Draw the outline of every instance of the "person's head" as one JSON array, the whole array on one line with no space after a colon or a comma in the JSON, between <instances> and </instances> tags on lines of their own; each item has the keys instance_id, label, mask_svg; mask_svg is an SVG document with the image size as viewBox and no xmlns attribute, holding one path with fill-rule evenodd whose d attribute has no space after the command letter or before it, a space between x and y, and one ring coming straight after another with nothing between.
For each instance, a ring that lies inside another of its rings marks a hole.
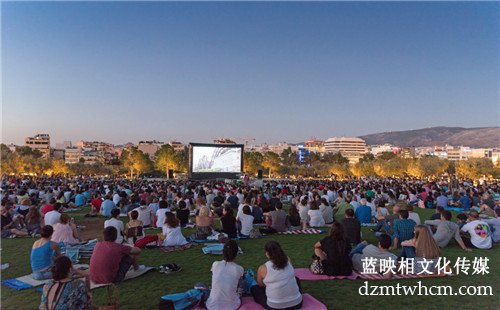
<instances>
[{"instance_id":1,"label":"person's head","mask_svg":"<svg viewBox=\"0 0 500 310\"><path fill-rule=\"evenodd\" d=\"M233 211L231 207L229 206L225 206L223 209L223 215L226 216L232 217L233 215Z\"/></svg>"},{"instance_id":2,"label":"person's head","mask_svg":"<svg viewBox=\"0 0 500 310\"><path fill-rule=\"evenodd\" d=\"M446 210L446 211L441 212L441 220L450 221L452 218L452 214L451 212Z\"/></svg>"},{"instance_id":3,"label":"person's head","mask_svg":"<svg viewBox=\"0 0 500 310\"><path fill-rule=\"evenodd\" d=\"M46 226L42 227L41 232L40 234L42 238L45 238L50 239L53 233L53 227L50 225L44 225Z\"/></svg>"},{"instance_id":4,"label":"person's head","mask_svg":"<svg viewBox=\"0 0 500 310\"><path fill-rule=\"evenodd\" d=\"M296 206L292 204L289 209L289 215L294 216L298 216L299 214Z\"/></svg>"},{"instance_id":5,"label":"person's head","mask_svg":"<svg viewBox=\"0 0 500 310\"><path fill-rule=\"evenodd\" d=\"M442 213L444 211L444 207L441 206L437 206L436 209L436 213Z\"/></svg>"},{"instance_id":6,"label":"person's head","mask_svg":"<svg viewBox=\"0 0 500 310\"><path fill-rule=\"evenodd\" d=\"M340 241L344 240L344 229L342 225L338 222L334 222L332 225L330 232L330 236L333 240Z\"/></svg>"},{"instance_id":7,"label":"person's head","mask_svg":"<svg viewBox=\"0 0 500 310\"><path fill-rule=\"evenodd\" d=\"M466 214L462 213L460 213L457 215L457 219L461 222L465 222L464 223L467 221L467 217Z\"/></svg>"},{"instance_id":8,"label":"person's head","mask_svg":"<svg viewBox=\"0 0 500 310\"><path fill-rule=\"evenodd\" d=\"M500 208L495 208L495 217L500 217Z\"/></svg>"},{"instance_id":9,"label":"person's head","mask_svg":"<svg viewBox=\"0 0 500 310\"><path fill-rule=\"evenodd\" d=\"M411 205L407 205L406 210L409 212L413 212L413 206Z\"/></svg>"},{"instance_id":10,"label":"person's head","mask_svg":"<svg viewBox=\"0 0 500 310\"><path fill-rule=\"evenodd\" d=\"M366 205L367 204L367 200L365 198L361 198L363 199L360 199L360 204L362 205Z\"/></svg>"},{"instance_id":11,"label":"person's head","mask_svg":"<svg viewBox=\"0 0 500 310\"><path fill-rule=\"evenodd\" d=\"M178 226L179 225L179 221L175 214L171 212L166 212L165 223L168 226L172 228L174 228Z\"/></svg>"},{"instance_id":12,"label":"person's head","mask_svg":"<svg viewBox=\"0 0 500 310\"><path fill-rule=\"evenodd\" d=\"M56 203L56 199L53 197L49 200L49 204L52 205L54 205Z\"/></svg>"},{"instance_id":13,"label":"person's head","mask_svg":"<svg viewBox=\"0 0 500 310\"><path fill-rule=\"evenodd\" d=\"M137 219L139 215L138 211L134 210L132 212L131 210L130 216L132 220L137 220Z\"/></svg>"},{"instance_id":14,"label":"person's head","mask_svg":"<svg viewBox=\"0 0 500 310\"><path fill-rule=\"evenodd\" d=\"M416 256L421 258L432 259L438 258L440 254L439 248L431 233L429 228L424 225L417 225L415 228L415 244Z\"/></svg>"},{"instance_id":15,"label":"person's head","mask_svg":"<svg viewBox=\"0 0 500 310\"><path fill-rule=\"evenodd\" d=\"M399 213L400 218L403 219L408 219L409 215L409 212L406 210L400 210Z\"/></svg>"},{"instance_id":16,"label":"person's head","mask_svg":"<svg viewBox=\"0 0 500 310\"><path fill-rule=\"evenodd\" d=\"M328 200L327 202L326 198L321 198L321 204L326 205L324 206L328 206Z\"/></svg>"},{"instance_id":17,"label":"person's head","mask_svg":"<svg viewBox=\"0 0 500 310\"><path fill-rule=\"evenodd\" d=\"M231 240L226 241L223 248L223 257L226 262L233 262L236 257L238 253L238 245L236 241L229 239Z\"/></svg>"},{"instance_id":18,"label":"person's head","mask_svg":"<svg viewBox=\"0 0 500 310\"><path fill-rule=\"evenodd\" d=\"M168 208L168 202L164 200L159 201L159 205L158 203L160 209L164 209Z\"/></svg>"},{"instance_id":19,"label":"person's head","mask_svg":"<svg viewBox=\"0 0 500 310\"><path fill-rule=\"evenodd\" d=\"M187 205L185 201L183 200L182 200L178 202L178 206L180 210L181 208L181 210L186 208Z\"/></svg>"},{"instance_id":20,"label":"person's head","mask_svg":"<svg viewBox=\"0 0 500 310\"><path fill-rule=\"evenodd\" d=\"M313 210L319 210L319 208L316 202L317 201L312 200L310 203L310 209Z\"/></svg>"},{"instance_id":21,"label":"person's head","mask_svg":"<svg viewBox=\"0 0 500 310\"><path fill-rule=\"evenodd\" d=\"M283 205L281 201L277 201L275 205L275 208L279 210L282 210L283 206Z\"/></svg>"},{"instance_id":22,"label":"person's head","mask_svg":"<svg viewBox=\"0 0 500 310\"><path fill-rule=\"evenodd\" d=\"M474 211L470 211L469 215L469 219L470 221L474 221L479 219L479 214L478 212L473 210Z\"/></svg>"},{"instance_id":23,"label":"person's head","mask_svg":"<svg viewBox=\"0 0 500 310\"><path fill-rule=\"evenodd\" d=\"M115 242L117 238L117 230L116 228L112 226L109 226L105 228L103 232L104 241Z\"/></svg>"},{"instance_id":24,"label":"person's head","mask_svg":"<svg viewBox=\"0 0 500 310\"><path fill-rule=\"evenodd\" d=\"M111 216L114 218L118 218L120 214L120 209L116 208L115 208L111 210ZM135 212L137 212L136 210Z\"/></svg>"},{"instance_id":25,"label":"person's head","mask_svg":"<svg viewBox=\"0 0 500 310\"><path fill-rule=\"evenodd\" d=\"M69 223L71 218L66 214L61 214L60 218L59 219L59 223L64 224L65 224L65 225Z\"/></svg>"},{"instance_id":26,"label":"person's head","mask_svg":"<svg viewBox=\"0 0 500 310\"><path fill-rule=\"evenodd\" d=\"M242 210L244 214L249 215L253 214L251 212L251 211L250 207L247 205L245 205Z\"/></svg>"},{"instance_id":27,"label":"person's head","mask_svg":"<svg viewBox=\"0 0 500 310\"><path fill-rule=\"evenodd\" d=\"M204 206L201 209L200 207L199 216L209 216L210 213L210 209L208 207Z\"/></svg>"},{"instance_id":28,"label":"person's head","mask_svg":"<svg viewBox=\"0 0 500 310\"><path fill-rule=\"evenodd\" d=\"M307 205L308 200L309 199L305 198L300 201L301 205L305 206L306 205Z\"/></svg>"},{"instance_id":29,"label":"person's head","mask_svg":"<svg viewBox=\"0 0 500 310\"><path fill-rule=\"evenodd\" d=\"M396 205L394 205L393 208L393 214L399 214L400 210L400 207Z\"/></svg>"},{"instance_id":30,"label":"person's head","mask_svg":"<svg viewBox=\"0 0 500 310\"><path fill-rule=\"evenodd\" d=\"M277 270L279 270L283 269L287 266L288 262L288 258L278 242L273 240L274 241L270 241L265 244L265 251L266 255L273 264L273 268Z\"/></svg>"},{"instance_id":31,"label":"person's head","mask_svg":"<svg viewBox=\"0 0 500 310\"><path fill-rule=\"evenodd\" d=\"M387 250L389 249L392 243L392 241L391 237L387 234L383 233L385 234L381 234L378 238L378 244L379 248Z\"/></svg>"},{"instance_id":32,"label":"person's head","mask_svg":"<svg viewBox=\"0 0 500 310\"><path fill-rule=\"evenodd\" d=\"M54 209L55 211L59 211L62 207L62 204L58 202L57 201L54 205Z\"/></svg>"},{"instance_id":33,"label":"person's head","mask_svg":"<svg viewBox=\"0 0 500 310\"><path fill-rule=\"evenodd\" d=\"M349 218L353 218L355 214L354 210L350 208L349 208L345 210L345 217Z\"/></svg>"},{"instance_id":34,"label":"person's head","mask_svg":"<svg viewBox=\"0 0 500 310\"><path fill-rule=\"evenodd\" d=\"M72 267L72 263L70 259L66 256L60 256L54 260L53 266L51 268L52 276L53 280L58 281L68 278Z\"/></svg>"}]
</instances>

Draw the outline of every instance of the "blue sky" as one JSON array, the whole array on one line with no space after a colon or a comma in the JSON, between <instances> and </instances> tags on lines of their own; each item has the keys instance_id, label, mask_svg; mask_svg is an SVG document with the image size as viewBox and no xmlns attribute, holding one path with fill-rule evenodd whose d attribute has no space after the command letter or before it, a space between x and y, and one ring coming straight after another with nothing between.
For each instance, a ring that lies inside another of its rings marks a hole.
<instances>
[{"instance_id":1,"label":"blue sky","mask_svg":"<svg viewBox=\"0 0 500 310\"><path fill-rule=\"evenodd\" d=\"M115 143L134 142L145 139L170 140L175 139L185 142L207 142L218 137L253 137L259 142L299 142L314 136L320 138L439 126L484 127L499 126L500 114L500 30L500 3L466 3L462 2L416 3L317 2L313 3L231 3L155 2L141 3L119 2L53 2L47 3L3 2L2 7L2 56L3 100L2 142L22 143L25 136L43 132L51 135L53 143L65 140L101 140Z\"/></svg>"}]
</instances>

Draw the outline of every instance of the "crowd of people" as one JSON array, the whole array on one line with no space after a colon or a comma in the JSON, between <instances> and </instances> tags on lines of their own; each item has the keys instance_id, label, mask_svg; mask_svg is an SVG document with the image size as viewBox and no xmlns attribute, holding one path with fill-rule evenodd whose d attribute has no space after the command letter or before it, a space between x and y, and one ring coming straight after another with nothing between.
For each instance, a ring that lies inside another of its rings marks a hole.
<instances>
[{"instance_id":1,"label":"crowd of people","mask_svg":"<svg viewBox=\"0 0 500 310\"><path fill-rule=\"evenodd\" d=\"M500 221L499 188L496 182L477 184L466 181L382 179L371 178L343 181L323 181L273 180L264 182L262 188L234 182L208 181L163 181L159 180L85 177L77 178L10 178L2 179L1 194L1 238L11 238L28 236L39 237L34 243L31 253L32 276L36 279L53 279L44 288L41 305L48 309L64 309L64 302L75 306L70 309L84 309L90 302L89 283L103 284L121 282L130 268L137 270L145 267L139 264L141 249L134 245L146 236L145 228L161 228L157 241L163 246L182 246L193 240L205 240L215 234L223 233L230 239L224 244L223 254L224 260L213 263L211 292L205 304L208 309L237 309L240 304L239 295L244 269L235 263L239 245L232 238L250 238L287 231L329 226L330 234L312 245L313 260L310 268L313 273L348 276L354 271L363 271L363 259L370 258L395 260L413 258L416 262L426 260L435 264L440 256L440 249L446 247L453 238L465 252L474 249L490 249L495 242L500 242ZM277 241L269 241L264 248L268 261L259 267L255 284L250 288L255 301L268 309L297 309L301 307L302 299L300 282L295 277L292 263ZM89 217L100 216L105 217L103 239L94 247L88 271L74 270L68 258L61 253L60 246L76 244L82 242L76 223L67 211L90 206ZM361 239L362 226L369 226L379 241L375 246ZM435 213L428 219L421 219L415 208L435 208ZM182 229L192 225L195 229L191 236L185 236ZM87 278L87 284L83 281L73 282L78 277ZM451 211L460 211L454 220ZM119 217L129 217L125 224Z\"/></svg>"}]
</instances>

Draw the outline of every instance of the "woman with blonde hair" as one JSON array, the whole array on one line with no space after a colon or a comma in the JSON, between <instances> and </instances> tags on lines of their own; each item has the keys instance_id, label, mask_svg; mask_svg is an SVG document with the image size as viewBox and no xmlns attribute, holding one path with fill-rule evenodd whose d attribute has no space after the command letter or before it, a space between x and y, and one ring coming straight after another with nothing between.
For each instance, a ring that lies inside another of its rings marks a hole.
<instances>
[{"instance_id":1,"label":"woman with blonde hair","mask_svg":"<svg viewBox=\"0 0 500 310\"><path fill-rule=\"evenodd\" d=\"M75 224L73 219L68 216L68 215L63 213L60 217L59 222L53 225L53 229L54 231L52 235L51 241L59 243L62 242L66 244L75 244L80 242L78 235L77 228Z\"/></svg>"},{"instance_id":2,"label":"woman with blonde hair","mask_svg":"<svg viewBox=\"0 0 500 310\"><path fill-rule=\"evenodd\" d=\"M206 240L208 236L210 236L212 233L214 223L214 219L211 215L211 212L209 208L205 206L204 206L200 208L199 213L196 217L196 231L193 237L194 237L195 240Z\"/></svg>"},{"instance_id":3,"label":"woman with blonde hair","mask_svg":"<svg viewBox=\"0 0 500 310\"><path fill-rule=\"evenodd\" d=\"M414 268L413 273L417 274L425 270L433 272L440 255L440 250L429 228L425 225L417 225L415 228L414 238L409 240L404 241L401 243L402 249L399 259L403 258L408 259L414 258L413 264Z\"/></svg>"}]
</instances>

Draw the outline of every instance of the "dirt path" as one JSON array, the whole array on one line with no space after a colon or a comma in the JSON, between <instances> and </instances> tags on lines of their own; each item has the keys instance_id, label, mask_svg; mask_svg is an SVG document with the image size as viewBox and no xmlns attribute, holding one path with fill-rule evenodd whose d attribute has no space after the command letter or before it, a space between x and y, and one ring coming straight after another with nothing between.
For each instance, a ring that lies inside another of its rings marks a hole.
<instances>
[{"instance_id":1,"label":"dirt path","mask_svg":"<svg viewBox=\"0 0 500 310\"><path fill-rule=\"evenodd\" d=\"M104 223L105 219L103 218L85 218L77 221L77 225L80 226L85 226L85 228L80 230L79 231L79 236L81 240L87 240L94 239L99 238L97 239L102 239L102 234L104 227Z\"/></svg>"}]
</instances>

